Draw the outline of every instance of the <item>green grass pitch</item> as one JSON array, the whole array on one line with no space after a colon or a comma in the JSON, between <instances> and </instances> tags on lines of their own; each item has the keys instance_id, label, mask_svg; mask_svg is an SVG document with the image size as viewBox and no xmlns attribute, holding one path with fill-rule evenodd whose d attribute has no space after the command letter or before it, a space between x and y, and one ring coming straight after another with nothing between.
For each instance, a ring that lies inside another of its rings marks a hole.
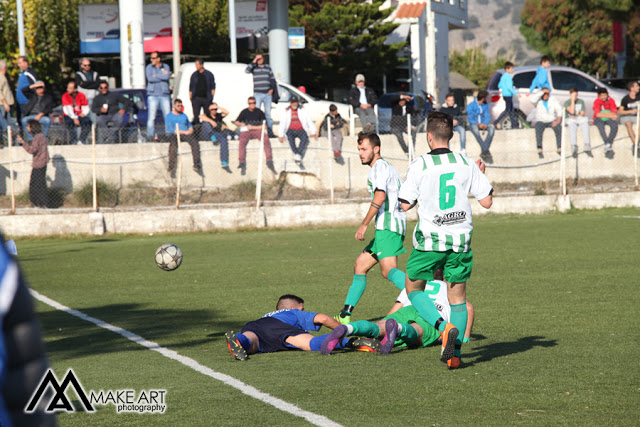
<instances>
[{"instance_id":1,"label":"green grass pitch","mask_svg":"<svg viewBox=\"0 0 640 427\"><path fill-rule=\"evenodd\" d=\"M640 335L638 303L640 299L640 209L609 209L543 216L487 216L474 219L474 273L468 285L468 299L475 305L477 316L471 342L463 347L463 369L449 372L439 358L439 347L391 352L390 356L342 351L325 358L318 353L288 352L252 355L246 363L233 360L226 348L224 333L273 310L278 295L292 292L305 299L305 309L334 315L342 307L352 275L352 265L365 244L354 240L356 227L154 236L109 236L102 238L18 240L19 259L32 288L53 300L130 331L301 408L348 426L567 424L574 425L636 425L640 419ZM165 415L117 414L113 406L100 407L96 413L61 414L58 419L61 426L110 425L268 426L307 425L305 421L245 395L237 390L111 332L37 302L50 362L59 377L72 367L86 390L129 389L167 389ZM382 318L394 302L398 291L375 270L369 273L367 290L354 313L353 320ZM154 249L166 242L176 243L184 253L183 265L174 272L161 271L154 263ZM402 255L398 263L403 270L409 254ZM79 408L76 394L69 389L67 394ZM411 248L410 235L404 245Z\"/></svg>"}]
</instances>

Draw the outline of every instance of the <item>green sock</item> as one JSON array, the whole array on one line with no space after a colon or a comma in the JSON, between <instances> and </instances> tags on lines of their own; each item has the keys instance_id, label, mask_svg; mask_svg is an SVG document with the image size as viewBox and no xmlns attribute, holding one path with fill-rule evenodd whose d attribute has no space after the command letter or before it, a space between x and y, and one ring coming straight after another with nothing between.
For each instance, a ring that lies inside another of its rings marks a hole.
<instances>
[{"instance_id":1,"label":"green sock","mask_svg":"<svg viewBox=\"0 0 640 427\"><path fill-rule=\"evenodd\" d=\"M405 289L405 280L406 276L404 272L401 271L396 268L389 270L388 276L388 280L392 282L399 290L401 290Z\"/></svg>"},{"instance_id":2,"label":"green sock","mask_svg":"<svg viewBox=\"0 0 640 427\"><path fill-rule=\"evenodd\" d=\"M451 323L458 329L459 333L456 343L459 346L461 346L464 335L466 328L468 314L467 313L467 307L466 302L459 304L451 304ZM456 348L455 353L455 357L460 357L460 350Z\"/></svg>"},{"instance_id":3,"label":"green sock","mask_svg":"<svg viewBox=\"0 0 640 427\"><path fill-rule=\"evenodd\" d=\"M413 346L418 338L418 333L414 327L405 323L398 325L401 326L398 336L401 340L409 346Z\"/></svg>"},{"instance_id":4,"label":"green sock","mask_svg":"<svg viewBox=\"0 0 640 427\"><path fill-rule=\"evenodd\" d=\"M345 305L349 305L355 307L364 292L366 285L366 275L362 275L354 274L352 284L349 289L348 294L345 301Z\"/></svg>"},{"instance_id":5,"label":"green sock","mask_svg":"<svg viewBox=\"0 0 640 427\"><path fill-rule=\"evenodd\" d=\"M436 323L441 317L432 300L422 291L413 291L408 294L408 297L420 316L428 323L435 327ZM443 321L439 326L440 332L443 332L446 325Z\"/></svg>"},{"instance_id":6,"label":"green sock","mask_svg":"<svg viewBox=\"0 0 640 427\"><path fill-rule=\"evenodd\" d=\"M378 338L380 334L380 330L377 324L372 322L366 321L357 321L349 324L353 327L353 333L349 335L352 335L373 338Z\"/></svg>"}]
</instances>

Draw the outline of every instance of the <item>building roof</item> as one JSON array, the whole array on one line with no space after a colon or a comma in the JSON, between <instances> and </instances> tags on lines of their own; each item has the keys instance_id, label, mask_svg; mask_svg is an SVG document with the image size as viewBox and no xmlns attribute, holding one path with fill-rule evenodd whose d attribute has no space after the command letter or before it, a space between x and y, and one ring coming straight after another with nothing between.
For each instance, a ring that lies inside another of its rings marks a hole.
<instances>
[{"instance_id":1,"label":"building roof","mask_svg":"<svg viewBox=\"0 0 640 427\"><path fill-rule=\"evenodd\" d=\"M478 89L477 85L460 74L456 72L450 72L449 77L449 87L452 89L473 90Z\"/></svg>"},{"instance_id":2,"label":"building roof","mask_svg":"<svg viewBox=\"0 0 640 427\"><path fill-rule=\"evenodd\" d=\"M419 2L417 3L403 3L399 5L396 11L395 18L398 19L405 19L418 18L421 16L426 5L424 2Z\"/></svg>"}]
</instances>

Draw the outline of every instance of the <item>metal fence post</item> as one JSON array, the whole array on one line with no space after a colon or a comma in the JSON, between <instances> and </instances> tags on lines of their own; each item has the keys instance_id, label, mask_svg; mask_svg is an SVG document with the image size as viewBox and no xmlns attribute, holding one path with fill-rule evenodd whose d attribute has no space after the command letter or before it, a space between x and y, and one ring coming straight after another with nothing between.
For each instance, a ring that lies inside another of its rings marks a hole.
<instances>
[{"instance_id":1,"label":"metal fence post","mask_svg":"<svg viewBox=\"0 0 640 427\"><path fill-rule=\"evenodd\" d=\"M176 209L179 209L180 202L181 184L182 157L181 150L181 138L179 128L179 124L176 124L176 128L175 130L177 142L177 162L178 160L177 169L177 174L176 203L175 205Z\"/></svg>"},{"instance_id":2,"label":"metal fence post","mask_svg":"<svg viewBox=\"0 0 640 427\"><path fill-rule=\"evenodd\" d=\"M261 195L262 175L263 165L262 167L264 152L264 140L265 132L266 120L263 120L260 137L259 163L258 164L258 174L256 180L256 207L257 211L260 207L261 201Z\"/></svg>"}]
</instances>

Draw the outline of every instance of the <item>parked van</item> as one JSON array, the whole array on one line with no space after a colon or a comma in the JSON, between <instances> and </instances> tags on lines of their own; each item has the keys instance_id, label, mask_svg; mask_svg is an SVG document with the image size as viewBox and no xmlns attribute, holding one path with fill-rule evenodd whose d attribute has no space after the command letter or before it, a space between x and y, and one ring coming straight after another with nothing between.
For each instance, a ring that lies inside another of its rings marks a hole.
<instances>
[{"instance_id":1,"label":"parked van","mask_svg":"<svg viewBox=\"0 0 640 427\"><path fill-rule=\"evenodd\" d=\"M215 78L216 86L214 101L229 111L227 123L231 124L243 109L247 108L247 98L253 95L253 75L245 72L247 64L236 63L204 62L204 68L212 72ZM292 95L297 96L309 113L313 121L317 124L329 111L329 107L332 103L336 105L341 116L348 121L350 116L350 109L348 104L319 100L301 91L289 84L279 81L278 86L280 99L278 103L273 103L271 113L273 121L277 123L284 110L289 106L289 100ZM174 97L183 100L184 112L192 120L194 115L189 97L189 84L191 76L196 70L194 62L181 64L179 72L175 80Z\"/></svg>"}]
</instances>

